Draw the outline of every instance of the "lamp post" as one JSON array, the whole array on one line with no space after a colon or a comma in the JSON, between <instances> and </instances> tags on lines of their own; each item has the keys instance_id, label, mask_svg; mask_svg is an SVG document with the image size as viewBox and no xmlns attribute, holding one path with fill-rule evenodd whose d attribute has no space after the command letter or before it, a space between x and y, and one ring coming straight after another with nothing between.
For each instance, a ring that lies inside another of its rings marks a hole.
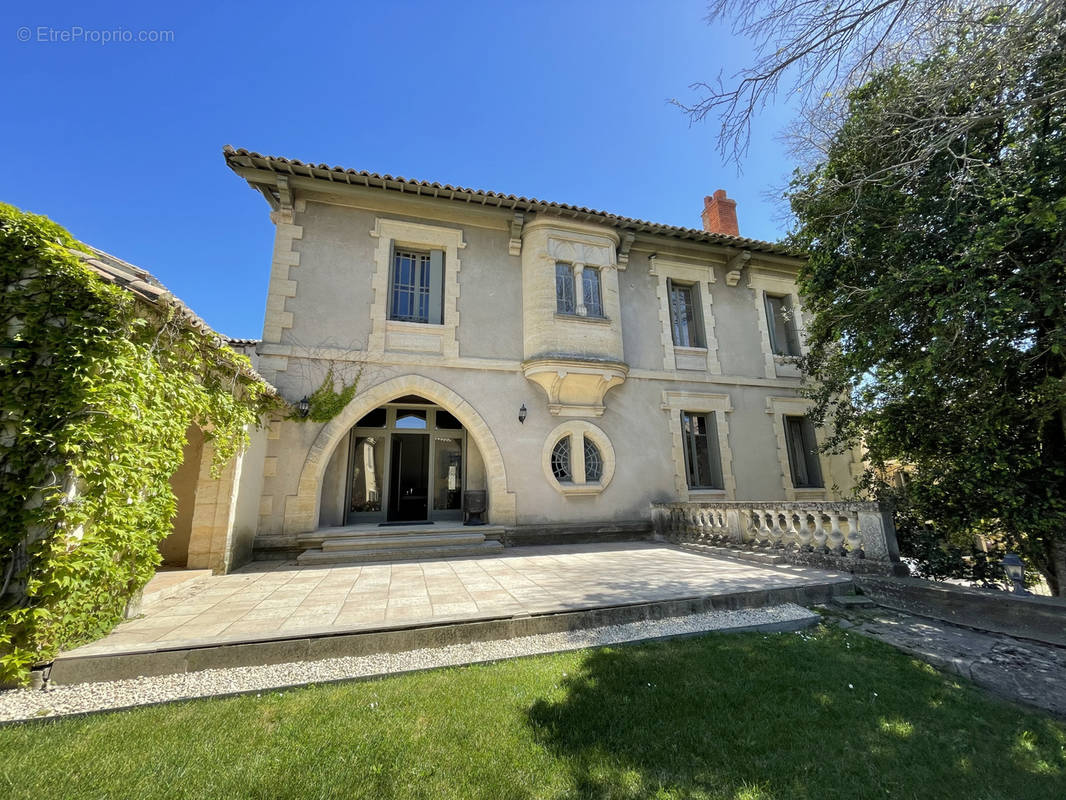
<instances>
[{"instance_id":1,"label":"lamp post","mask_svg":"<svg viewBox=\"0 0 1066 800\"><path fill-rule=\"evenodd\" d=\"M1025 589L1024 564L1020 557L1015 553L1007 553L1000 563L1008 579L1014 584L1014 594L1027 595L1030 593Z\"/></svg>"}]
</instances>

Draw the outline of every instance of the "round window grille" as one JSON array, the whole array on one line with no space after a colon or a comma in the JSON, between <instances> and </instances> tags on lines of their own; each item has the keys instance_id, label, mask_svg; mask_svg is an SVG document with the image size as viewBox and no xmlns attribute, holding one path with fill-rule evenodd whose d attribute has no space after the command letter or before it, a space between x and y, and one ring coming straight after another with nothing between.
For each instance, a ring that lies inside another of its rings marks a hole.
<instances>
[{"instance_id":1,"label":"round window grille","mask_svg":"<svg viewBox=\"0 0 1066 800\"><path fill-rule=\"evenodd\" d=\"M603 472L603 460L600 451L589 437L583 437L584 447L585 471L586 482L591 483L598 482L601 480Z\"/></svg>"},{"instance_id":2,"label":"round window grille","mask_svg":"<svg viewBox=\"0 0 1066 800\"><path fill-rule=\"evenodd\" d=\"M564 436L553 448L551 456L551 466L554 477L560 482L572 482L571 462L570 453L570 436Z\"/></svg>"}]
</instances>

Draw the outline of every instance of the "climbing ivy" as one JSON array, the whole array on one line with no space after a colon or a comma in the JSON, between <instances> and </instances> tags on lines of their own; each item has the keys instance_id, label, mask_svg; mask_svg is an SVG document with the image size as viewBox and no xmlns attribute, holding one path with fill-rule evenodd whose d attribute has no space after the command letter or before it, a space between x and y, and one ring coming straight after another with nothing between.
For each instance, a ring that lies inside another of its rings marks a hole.
<instances>
[{"instance_id":1,"label":"climbing ivy","mask_svg":"<svg viewBox=\"0 0 1066 800\"><path fill-rule=\"evenodd\" d=\"M148 581L160 559L158 544L170 531L176 504L169 480L181 462L186 430L195 421L213 443L216 471L246 444L246 432L274 402L268 386L256 379L246 358L220 345L218 338L192 327L172 304L151 305L99 277L71 250L89 251L52 221L0 204L0 503L0 682L25 679L31 665L51 659L57 651L103 636L121 619L127 600Z\"/></svg>"},{"instance_id":2,"label":"climbing ivy","mask_svg":"<svg viewBox=\"0 0 1066 800\"><path fill-rule=\"evenodd\" d=\"M330 421L347 406L354 396L361 376L361 371L349 382L342 381L340 391L336 390L336 381L334 368L331 364L321 385L308 397L309 407L306 417L299 415L293 418L313 422L324 423Z\"/></svg>"}]
</instances>

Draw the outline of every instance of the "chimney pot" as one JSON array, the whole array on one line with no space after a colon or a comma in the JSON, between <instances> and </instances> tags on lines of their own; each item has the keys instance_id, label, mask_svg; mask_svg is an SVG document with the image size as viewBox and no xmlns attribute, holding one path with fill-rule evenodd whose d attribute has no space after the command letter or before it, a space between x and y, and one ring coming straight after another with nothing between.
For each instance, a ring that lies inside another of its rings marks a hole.
<instances>
[{"instance_id":1,"label":"chimney pot","mask_svg":"<svg viewBox=\"0 0 1066 800\"><path fill-rule=\"evenodd\" d=\"M712 196L704 196L704 208L701 215L704 231L729 236L739 236L739 232L736 211L736 201L727 197L726 190L720 189L714 192Z\"/></svg>"}]
</instances>

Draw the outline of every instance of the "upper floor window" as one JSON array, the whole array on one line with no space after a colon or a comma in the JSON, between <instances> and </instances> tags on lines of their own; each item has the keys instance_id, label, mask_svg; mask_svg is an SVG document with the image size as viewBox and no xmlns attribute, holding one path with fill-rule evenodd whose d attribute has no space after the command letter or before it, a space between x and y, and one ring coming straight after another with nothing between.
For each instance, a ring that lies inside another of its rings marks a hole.
<instances>
[{"instance_id":1,"label":"upper floor window","mask_svg":"<svg viewBox=\"0 0 1066 800\"><path fill-rule=\"evenodd\" d=\"M798 356L802 354L799 345L791 299L787 296L778 296L766 294L765 300L771 348L775 355Z\"/></svg>"},{"instance_id":2,"label":"upper floor window","mask_svg":"<svg viewBox=\"0 0 1066 800\"><path fill-rule=\"evenodd\" d=\"M556 263L556 272L557 314L576 314L576 302L573 270L570 264L563 263Z\"/></svg>"},{"instance_id":3,"label":"upper floor window","mask_svg":"<svg viewBox=\"0 0 1066 800\"><path fill-rule=\"evenodd\" d=\"M805 416L785 416L784 420L786 445L792 482L794 488L823 488L823 483L814 428L809 418Z\"/></svg>"},{"instance_id":4,"label":"upper floor window","mask_svg":"<svg viewBox=\"0 0 1066 800\"><path fill-rule=\"evenodd\" d=\"M704 341L698 306L699 300L697 287L689 284L681 284L668 280L673 344L680 347L704 347Z\"/></svg>"},{"instance_id":5,"label":"upper floor window","mask_svg":"<svg viewBox=\"0 0 1066 800\"><path fill-rule=\"evenodd\" d=\"M681 411L681 422L687 482L689 489L724 489L724 484L721 463L721 458L718 445L714 412L703 414Z\"/></svg>"},{"instance_id":6,"label":"upper floor window","mask_svg":"<svg viewBox=\"0 0 1066 800\"><path fill-rule=\"evenodd\" d=\"M604 317L603 311L601 289L600 270L586 266L582 271L583 298L587 317Z\"/></svg>"},{"instance_id":7,"label":"upper floor window","mask_svg":"<svg viewBox=\"0 0 1066 800\"><path fill-rule=\"evenodd\" d=\"M441 324L443 313L443 251L439 250L421 251L397 247L394 251L390 285L389 319L420 323Z\"/></svg>"}]
</instances>

